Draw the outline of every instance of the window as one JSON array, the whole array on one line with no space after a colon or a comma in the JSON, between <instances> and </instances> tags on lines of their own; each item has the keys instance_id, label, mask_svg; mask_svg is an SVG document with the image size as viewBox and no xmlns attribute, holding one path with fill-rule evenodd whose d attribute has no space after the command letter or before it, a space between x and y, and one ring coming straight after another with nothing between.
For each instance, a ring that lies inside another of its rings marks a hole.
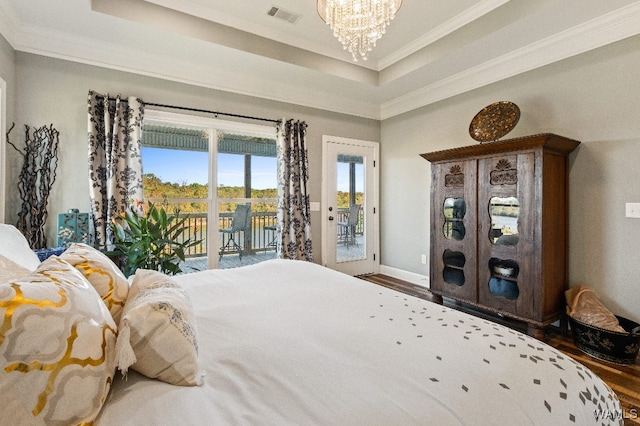
<instances>
[{"instance_id":1,"label":"window","mask_svg":"<svg viewBox=\"0 0 640 426\"><path fill-rule=\"evenodd\" d=\"M187 230L184 234L185 239L203 240L200 245L192 247L187 254L190 259L203 258L201 266L205 265L204 259L207 255L207 223L209 196L209 144L206 132L167 126L145 125L143 126L142 147L144 198L147 203L161 204L171 211L178 211L182 215L188 215ZM197 261L191 259L189 266ZM205 269L193 267L188 269Z\"/></svg>"},{"instance_id":2,"label":"window","mask_svg":"<svg viewBox=\"0 0 640 426\"><path fill-rule=\"evenodd\" d=\"M217 267L226 268L252 263L275 257L272 243L274 235L275 214L277 202L276 181L275 128L229 122L213 119L147 110L144 122L142 141L142 153L145 200L179 209L180 213L189 215L187 237L204 240L202 244L187 254L188 260L181 269L187 272ZM238 205L245 205L250 207L250 221L246 230L230 232L223 231L231 228L234 212Z\"/></svg>"}]
</instances>

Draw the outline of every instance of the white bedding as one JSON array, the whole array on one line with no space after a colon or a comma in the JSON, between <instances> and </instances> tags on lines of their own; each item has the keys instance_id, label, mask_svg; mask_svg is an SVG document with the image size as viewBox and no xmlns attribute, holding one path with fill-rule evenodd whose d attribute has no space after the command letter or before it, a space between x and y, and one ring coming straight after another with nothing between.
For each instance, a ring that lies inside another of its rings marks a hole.
<instances>
[{"instance_id":1,"label":"white bedding","mask_svg":"<svg viewBox=\"0 0 640 426\"><path fill-rule=\"evenodd\" d=\"M596 411L615 414L622 412L615 394L589 370L543 343L505 327L421 299L415 298L306 262L276 260L236 269L207 271L176 277L189 293L196 313L199 339L199 363L206 373L202 387L181 387L146 378L130 370L126 381L117 376L97 425L409 425L414 424L455 425L504 425L619 424L618 420L596 419Z\"/></svg>"}]
</instances>

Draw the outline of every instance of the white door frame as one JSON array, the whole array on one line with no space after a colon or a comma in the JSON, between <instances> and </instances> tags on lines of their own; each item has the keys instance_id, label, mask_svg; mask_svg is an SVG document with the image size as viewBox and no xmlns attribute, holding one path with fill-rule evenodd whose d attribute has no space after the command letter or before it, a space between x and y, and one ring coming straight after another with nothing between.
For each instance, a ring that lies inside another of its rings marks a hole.
<instances>
[{"instance_id":1,"label":"white door frame","mask_svg":"<svg viewBox=\"0 0 640 426\"><path fill-rule=\"evenodd\" d=\"M373 239L373 268L372 273L378 273L380 265L379 222L379 142L354 139L327 135L323 135L322 140L322 180L321 203L321 228L322 234L321 243L322 247L321 252L321 263L326 267L330 256L335 254L335 247L329 247L328 239L329 215L328 207L331 205L328 197L329 189L327 188L329 163L328 152L329 143L357 146L373 149L373 159L374 163L373 174L373 200L367 200L371 205L371 210L373 213L368 220L372 221L373 229L373 234L367 237Z\"/></svg>"}]
</instances>

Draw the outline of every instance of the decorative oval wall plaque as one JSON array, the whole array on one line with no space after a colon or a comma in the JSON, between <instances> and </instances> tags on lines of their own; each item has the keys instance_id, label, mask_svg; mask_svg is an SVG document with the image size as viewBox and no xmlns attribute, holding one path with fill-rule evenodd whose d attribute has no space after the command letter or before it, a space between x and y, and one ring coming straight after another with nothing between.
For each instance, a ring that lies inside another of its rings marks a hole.
<instances>
[{"instance_id":1,"label":"decorative oval wall plaque","mask_svg":"<svg viewBox=\"0 0 640 426\"><path fill-rule=\"evenodd\" d=\"M475 115L470 124L469 129L470 136L481 143L491 141L495 141L504 136L514 128L518 122L520 117L520 108L515 104L508 101L498 101L484 108Z\"/></svg>"}]
</instances>

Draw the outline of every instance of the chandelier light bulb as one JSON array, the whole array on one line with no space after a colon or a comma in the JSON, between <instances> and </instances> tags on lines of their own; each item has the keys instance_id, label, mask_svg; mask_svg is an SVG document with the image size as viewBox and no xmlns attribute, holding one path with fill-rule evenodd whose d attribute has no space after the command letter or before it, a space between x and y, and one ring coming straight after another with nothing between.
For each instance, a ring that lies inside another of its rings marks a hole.
<instances>
[{"instance_id":1,"label":"chandelier light bulb","mask_svg":"<svg viewBox=\"0 0 640 426\"><path fill-rule=\"evenodd\" d=\"M366 60L368 54L384 34L386 29L402 4L402 0L317 0L317 9L320 16L333 31L333 35L342 43L344 49L349 51L356 62L360 59Z\"/></svg>"}]
</instances>

